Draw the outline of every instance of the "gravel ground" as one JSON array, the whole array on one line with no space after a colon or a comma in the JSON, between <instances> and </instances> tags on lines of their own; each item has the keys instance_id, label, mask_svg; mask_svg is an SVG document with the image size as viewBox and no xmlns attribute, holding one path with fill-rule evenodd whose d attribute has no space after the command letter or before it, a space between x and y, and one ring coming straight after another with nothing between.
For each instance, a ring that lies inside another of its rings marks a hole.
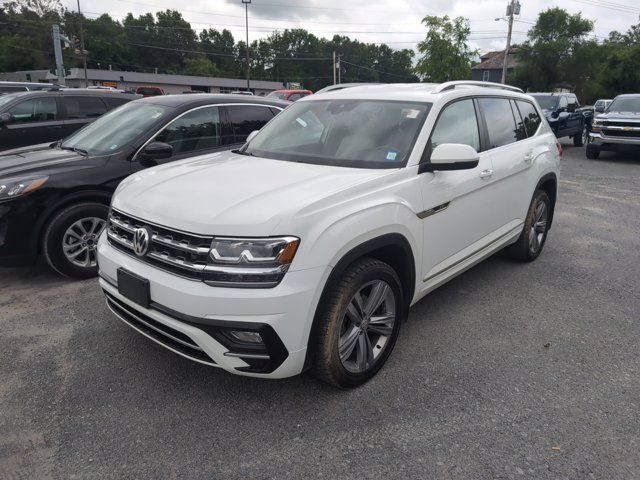
<instances>
[{"instance_id":1,"label":"gravel ground","mask_svg":"<svg viewBox=\"0 0 640 480\"><path fill-rule=\"evenodd\" d=\"M386 367L367 385L348 392L333 390L307 375L282 381L265 381L243 378L184 360L131 331L108 312L95 280L73 282L56 277L43 267L0 270L0 479L221 478L386 478L495 479L512 478L623 479L640 478L640 199L640 157L603 154L599 161L585 160L583 150L565 144L565 159L555 222L542 256L533 264L515 264L496 255L436 291L415 306Z\"/></svg>"}]
</instances>

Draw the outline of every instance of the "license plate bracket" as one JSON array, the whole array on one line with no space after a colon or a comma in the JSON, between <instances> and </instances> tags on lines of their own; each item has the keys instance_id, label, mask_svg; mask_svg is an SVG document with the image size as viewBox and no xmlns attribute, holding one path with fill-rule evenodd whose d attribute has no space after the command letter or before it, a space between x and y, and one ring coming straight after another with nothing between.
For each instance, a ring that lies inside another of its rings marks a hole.
<instances>
[{"instance_id":1,"label":"license plate bracket","mask_svg":"<svg viewBox=\"0 0 640 480\"><path fill-rule=\"evenodd\" d=\"M121 295L139 305L145 308L148 308L150 304L150 284L148 279L139 276L123 268L118 268L117 272L118 286L118 290Z\"/></svg>"}]
</instances>

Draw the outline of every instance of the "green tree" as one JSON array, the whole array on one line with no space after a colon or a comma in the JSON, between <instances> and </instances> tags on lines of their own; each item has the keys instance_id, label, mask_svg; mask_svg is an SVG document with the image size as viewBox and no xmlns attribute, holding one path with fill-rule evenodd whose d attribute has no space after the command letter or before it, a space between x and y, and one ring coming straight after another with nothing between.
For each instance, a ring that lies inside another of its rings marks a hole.
<instances>
[{"instance_id":1,"label":"green tree","mask_svg":"<svg viewBox=\"0 0 640 480\"><path fill-rule=\"evenodd\" d=\"M442 17L432 16L426 16L422 21L428 29L426 38L418 44L418 50L422 55L415 68L416 73L425 81L439 83L446 81L470 78L472 61L478 56L478 52L470 48L468 44L468 38L470 34L470 27L469 20L462 17L451 19L447 16Z\"/></svg>"},{"instance_id":2,"label":"green tree","mask_svg":"<svg viewBox=\"0 0 640 480\"><path fill-rule=\"evenodd\" d=\"M213 62L207 58L203 56L199 56L192 58L186 58L184 61L185 66L184 73L192 75L197 75L214 76L219 74L219 70Z\"/></svg>"},{"instance_id":3,"label":"green tree","mask_svg":"<svg viewBox=\"0 0 640 480\"><path fill-rule=\"evenodd\" d=\"M586 83L594 64L590 62L598 57L598 44L594 41L588 40L587 36L593 29L593 22L582 17L580 13L571 15L565 10L555 6L540 13L535 24L528 32L528 39L517 47L519 65L511 78L513 83L525 89L537 91L550 89L561 84L567 84L575 87Z\"/></svg>"}]
</instances>

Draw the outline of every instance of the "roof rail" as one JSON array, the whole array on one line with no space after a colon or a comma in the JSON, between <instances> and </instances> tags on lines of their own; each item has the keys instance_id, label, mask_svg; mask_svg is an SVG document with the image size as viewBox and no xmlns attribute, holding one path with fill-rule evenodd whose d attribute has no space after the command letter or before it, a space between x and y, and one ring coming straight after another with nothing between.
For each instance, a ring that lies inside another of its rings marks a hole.
<instances>
[{"instance_id":1,"label":"roof rail","mask_svg":"<svg viewBox=\"0 0 640 480\"><path fill-rule=\"evenodd\" d=\"M440 93L448 90L452 90L459 86L473 86L506 90L520 93L524 93L522 89L513 86L497 83L492 82L476 81L472 81L463 80L459 81L453 81L445 82L437 86L431 93Z\"/></svg>"}]
</instances>

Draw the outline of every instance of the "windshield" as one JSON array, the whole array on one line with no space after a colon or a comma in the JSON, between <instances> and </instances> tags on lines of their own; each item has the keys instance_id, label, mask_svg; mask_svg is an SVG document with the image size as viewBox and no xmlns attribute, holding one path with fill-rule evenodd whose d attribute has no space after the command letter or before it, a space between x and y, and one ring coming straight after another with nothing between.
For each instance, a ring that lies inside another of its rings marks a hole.
<instances>
[{"instance_id":1,"label":"windshield","mask_svg":"<svg viewBox=\"0 0 640 480\"><path fill-rule=\"evenodd\" d=\"M614 99L607 109L608 112L640 112L640 97L619 97Z\"/></svg>"},{"instance_id":2,"label":"windshield","mask_svg":"<svg viewBox=\"0 0 640 480\"><path fill-rule=\"evenodd\" d=\"M170 107L152 104L143 104L136 102L130 102L105 114L69 137L60 146L64 148L75 148L83 150L91 154L98 154L113 153L126 146L140 135L145 132L171 109Z\"/></svg>"},{"instance_id":3,"label":"windshield","mask_svg":"<svg viewBox=\"0 0 640 480\"><path fill-rule=\"evenodd\" d=\"M14 95L6 94L8 95L4 95L0 96L0 107L8 103L16 98Z\"/></svg>"},{"instance_id":4,"label":"windshield","mask_svg":"<svg viewBox=\"0 0 640 480\"><path fill-rule=\"evenodd\" d=\"M549 110L553 110L556 106L559 97L555 96L547 95L532 95L536 100L542 109Z\"/></svg>"},{"instance_id":5,"label":"windshield","mask_svg":"<svg viewBox=\"0 0 640 480\"><path fill-rule=\"evenodd\" d=\"M284 100L286 96L287 95L283 92L279 92L275 91L270 93L266 96L269 98L274 98Z\"/></svg>"},{"instance_id":6,"label":"windshield","mask_svg":"<svg viewBox=\"0 0 640 480\"><path fill-rule=\"evenodd\" d=\"M306 101L294 104L286 109L265 126L243 149L243 153L269 158L306 163L365 168L398 168L404 165L431 106L427 103L377 100L341 100Z\"/></svg>"}]
</instances>

